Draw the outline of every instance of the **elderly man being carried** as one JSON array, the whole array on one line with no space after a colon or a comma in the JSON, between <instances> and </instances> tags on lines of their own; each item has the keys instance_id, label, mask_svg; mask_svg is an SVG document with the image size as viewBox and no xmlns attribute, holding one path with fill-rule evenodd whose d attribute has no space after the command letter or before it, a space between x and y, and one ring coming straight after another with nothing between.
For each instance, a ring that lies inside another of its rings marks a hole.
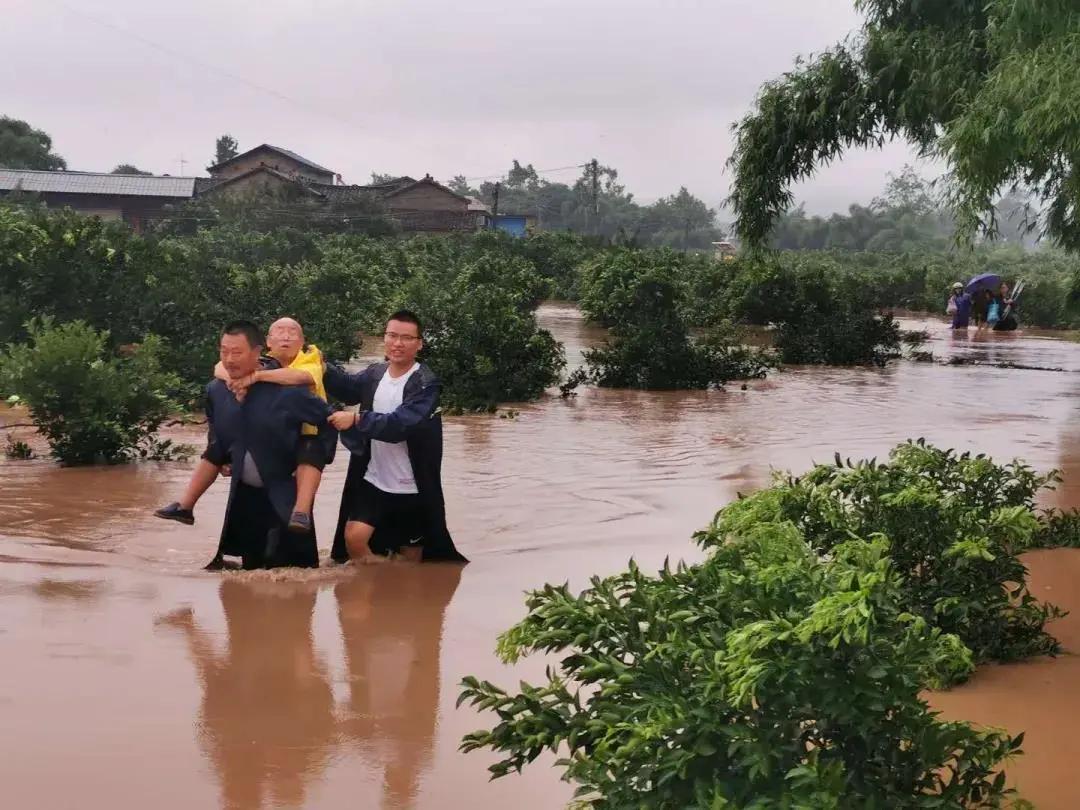
<instances>
[{"instance_id":1,"label":"elderly man being carried","mask_svg":"<svg viewBox=\"0 0 1080 810\"><path fill-rule=\"evenodd\" d=\"M220 360L214 369L214 377L223 381L239 402L243 402L249 388L256 383L269 383L286 386L302 386L325 401L326 393L323 382L323 358L317 346L305 343L302 327L295 319L284 317L271 324L266 337L267 355L258 369L240 379L231 379ZM323 470L333 454L333 447L327 444L331 440L336 443L336 435L320 436L316 426L305 424L297 444L296 503L288 525L290 531L304 533L312 529L311 515ZM190 525L194 524L194 506L232 459L222 463L204 454L198 463L180 500L154 511L156 516Z\"/></svg>"}]
</instances>

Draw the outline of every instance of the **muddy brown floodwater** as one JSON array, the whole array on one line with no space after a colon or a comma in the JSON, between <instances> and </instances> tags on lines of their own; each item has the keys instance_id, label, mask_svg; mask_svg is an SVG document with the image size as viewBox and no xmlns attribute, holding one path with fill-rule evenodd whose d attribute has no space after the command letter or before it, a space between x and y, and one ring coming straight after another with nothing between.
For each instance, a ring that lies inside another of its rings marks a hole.
<instances>
[{"instance_id":1,"label":"muddy brown floodwater","mask_svg":"<svg viewBox=\"0 0 1080 810\"><path fill-rule=\"evenodd\" d=\"M747 391L655 393L587 390L567 402L554 397L519 407L516 419L476 416L447 419L444 474L451 528L472 564L462 569L391 564L362 570L214 575L199 572L215 544L227 490L218 483L205 498L192 528L156 521L149 512L175 497L191 469L187 464L63 470L46 461L0 462L0 805L13 808L341 808L560 808L573 791L540 762L523 775L488 783L489 755L457 753L460 736L487 721L454 706L459 678L469 673L510 684L542 675L543 660L505 668L492 655L497 634L523 615L523 591L550 581L583 585L590 574L615 572L631 557L654 568L666 557L696 559L689 536L737 494L763 486L774 468L800 470L839 451L850 458L880 456L908 436L1065 470L1066 484L1047 499L1056 506L1080 506L1080 345L1037 333L955 338L937 321L927 321L935 356L1061 368L1060 372L901 363L884 370L794 369L749 386ZM1080 807L1080 786L1071 775L1080 747L1073 729L1080 698L1080 552L1065 550L1030 555L1034 592L1078 613L1053 627L1069 652L1057 659L982 668L968 685L932 699L948 716L1027 731L1026 755L1009 768L1010 779L1041 808ZM571 307L544 305L539 317L567 346L571 364L599 337ZM319 490L316 521L325 546L345 472L341 455ZM199 441L196 429L177 429L176 437Z\"/></svg>"}]
</instances>

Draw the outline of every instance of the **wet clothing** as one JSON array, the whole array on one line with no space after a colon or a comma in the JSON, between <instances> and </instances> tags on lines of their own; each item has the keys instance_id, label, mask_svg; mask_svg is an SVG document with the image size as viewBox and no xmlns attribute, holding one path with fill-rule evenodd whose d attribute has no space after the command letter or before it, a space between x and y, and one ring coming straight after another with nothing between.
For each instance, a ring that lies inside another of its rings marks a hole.
<instances>
[{"instance_id":1,"label":"wet clothing","mask_svg":"<svg viewBox=\"0 0 1080 810\"><path fill-rule=\"evenodd\" d=\"M994 301L998 308L998 319L994 322L990 324L994 331L1015 331L1018 327L1018 321L1016 315L1016 304L1010 305L1006 303L1006 299L999 294L995 296Z\"/></svg>"},{"instance_id":2,"label":"wet clothing","mask_svg":"<svg viewBox=\"0 0 1080 810\"><path fill-rule=\"evenodd\" d=\"M955 311L953 315L952 324L952 329L967 328L969 325L973 302L970 294L964 292L953 296L953 301L955 304Z\"/></svg>"},{"instance_id":3,"label":"wet clothing","mask_svg":"<svg viewBox=\"0 0 1080 810\"><path fill-rule=\"evenodd\" d=\"M422 538L424 533L421 521L422 512L418 494L408 494L390 493L383 491L365 478L350 498L348 506L348 520L364 523L373 527L393 526L398 537L406 545L417 545Z\"/></svg>"},{"instance_id":4,"label":"wet clothing","mask_svg":"<svg viewBox=\"0 0 1080 810\"><path fill-rule=\"evenodd\" d=\"M371 440L405 444L417 489L415 521L386 520L377 527L369 543L374 552L386 554L408 544L414 522L422 533L420 543L423 560L468 561L457 551L446 525L441 476L442 448L442 423L438 411L441 384L435 374L424 364L420 364L403 385L402 404L390 413L373 413L376 392L390 365L385 362L373 364L359 373L350 373L331 365L326 367L325 383L329 395L348 405L359 404L363 413L355 426L341 433L341 441L351 453L331 556L341 563L349 558L343 534L355 501L362 496L362 488L371 458Z\"/></svg>"},{"instance_id":5,"label":"wet clothing","mask_svg":"<svg viewBox=\"0 0 1080 810\"><path fill-rule=\"evenodd\" d=\"M282 521L270 500L265 487L253 487L241 481L230 494L230 513L232 517L229 542L231 550L219 551L219 555L230 554L241 557L243 569L273 568L286 566L303 567L318 567L318 557L313 535L309 538L289 531L286 523Z\"/></svg>"},{"instance_id":6,"label":"wet clothing","mask_svg":"<svg viewBox=\"0 0 1080 810\"><path fill-rule=\"evenodd\" d=\"M405 495L418 493L407 448L404 442L390 442L373 439L371 443L371 458L364 479L382 492ZM420 367L416 363L409 371L397 378L392 377L390 373L385 373L377 386L373 401L373 413L390 414L402 405L404 388L410 378Z\"/></svg>"},{"instance_id":7,"label":"wet clothing","mask_svg":"<svg viewBox=\"0 0 1080 810\"><path fill-rule=\"evenodd\" d=\"M304 430L309 426L305 425L302 429L302 434L297 444L297 465L307 465L322 471L328 462L328 454L332 459L334 447L327 448L327 441L321 436L304 435ZM336 440L336 437L328 433L327 438Z\"/></svg>"},{"instance_id":8,"label":"wet clothing","mask_svg":"<svg viewBox=\"0 0 1080 810\"><path fill-rule=\"evenodd\" d=\"M1015 331L1018 327L1018 321L1014 313L1010 311L1009 315L1000 320L992 327L994 331Z\"/></svg>"},{"instance_id":9,"label":"wet clothing","mask_svg":"<svg viewBox=\"0 0 1080 810\"><path fill-rule=\"evenodd\" d=\"M220 563L223 555L243 557L245 567L271 567L275 565L294 565L317 566L317 549L314 531L304 534L285 532L296 498L295 474L302 423L316 425L326 435L334 432L325 422L331 410L326 403L302 387L257 383L250 387L243 403L239 403L222 380L214 380L206 389L206 411L208 423L208 444L203 456L216 465L231 463L233 467L228 502L218 549L211 566ZM255 475L244 469L249 465L255 466ZM278 529L285 533L283 538L275 537Z\"/></svg>"},{"instance_id":10,"label":"wet clothing","mask_svg":"<svg viewBox=\"0 0 1080 810\"><path fill-rule=\"evenodd\" d=\"M327 397L323 381L323 359L320 351L315 344L306 344L301 349L288 368L306 372L312 376L314 383L308 388L311 392L325 401ZM316 436L319 432L317 426L306 424L301 428L304 436Z\"/></svg>"}]
</instances>

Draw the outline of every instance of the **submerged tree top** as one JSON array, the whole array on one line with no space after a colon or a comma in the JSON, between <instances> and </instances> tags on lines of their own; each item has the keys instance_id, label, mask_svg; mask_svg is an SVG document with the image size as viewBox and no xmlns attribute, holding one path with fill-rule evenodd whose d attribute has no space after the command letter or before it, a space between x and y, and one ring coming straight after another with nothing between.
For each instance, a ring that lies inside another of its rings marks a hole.
<instances>
[{"instance_id":1,"label":"submerged tree top","mask_svg":"<svg viewBox=\"0 0 1080 810\"><path fill-rule=\"evenodd\" d=\"M754 111L736 125L736 146L731 161L736 176L730 201L736 213L738 234L750 245L763 245L778 217L792 205L791 183L807 178L849 148L879 146L892 137L901 137L918 146L923 154L944 158L951 170L951 193L960 232L969 237L981 228L994 230L993 204L1002 188L1018 184L1031 188L1044 208L1046 235L1068 250L1080 250L1080 6L1069 0L855 0L866 19L859 33L820 55L798 61L794 69L761 88Z\"/></svg>"}]
</instances>

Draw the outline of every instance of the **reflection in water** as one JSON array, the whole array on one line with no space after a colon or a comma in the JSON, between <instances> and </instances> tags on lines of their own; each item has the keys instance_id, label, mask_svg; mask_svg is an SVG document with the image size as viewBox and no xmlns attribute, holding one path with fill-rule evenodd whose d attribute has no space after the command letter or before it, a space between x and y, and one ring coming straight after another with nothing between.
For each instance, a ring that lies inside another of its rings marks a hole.
<instances>
[{"instance_id":1,"label":"reflection in water","mask_svg":"<svg viewBox=\"0 0 1080 810\"><path fill-rule=\"evenodd\" d=\"M327 763L334 738L333 701L325 665L315 653L312 636L312 620L317 590L312 584L280 581L246 581L227 577L219 587L227 627L226 650L219 654L210 634L196 624L190 611L173 614L164 621L185 633L191 658L196 666L203 690L199 722L199 742L219 774L223 807L233 810L257 810L264 807L303 807L307 788Z\"/></svg>"},{"instance_id":2,"label":"reflection in water","mask_svg":"<svg viewBox=\"0 0 1080 810\"><path fill-rule=\"evenodd\" d=\"M423 774L430 767L438 714L441 643L445 611L460 581L461 566L435 564L423 567L390 565L364 570L334 586L349 677L349 698L342 714L340 730L382 774L384 810L404 810L412 806Z\"/></svg>"},{"instance_id":3,"label":"reflection in water","mask_svg":"<svg viewBox=\"0 0 1080 810\"><path fill-rule=\"evenodd\" d=\"M161 499L162 487L159 465L135 464L110 467L61 467L48 460L4 464L0 472L4 496L0 505L0 518L8 534L47 539L69 547L109 550L122 544L145 511Z\"/></svg>"},{"instance_id":4,"label":"reflection in water","mask_svg":"<svg viewBox=\"0 0 1080 810\"><path fill-rule=\"evenodd\" d=\"M234 810L305 806L309 786L318 780L342 744L354 746L367 771L381 772L383 803L385 810L405 810L413 805L423 776L431 765L439 710L441 641L445 611L458 585L462 569L455 565L414 566L390 564L352 572L334 586L348 678L348 697L336 710L326 665L313 644L312 625L319 580L298 581L229 577L220 584L220 597L227 628L224 651L218 651L215 636L196 622L190 609L179 610L158 621L183 633L203 691L198 728L198 742L218 773L224 807Z\"/></svg>"}]
</instances>

